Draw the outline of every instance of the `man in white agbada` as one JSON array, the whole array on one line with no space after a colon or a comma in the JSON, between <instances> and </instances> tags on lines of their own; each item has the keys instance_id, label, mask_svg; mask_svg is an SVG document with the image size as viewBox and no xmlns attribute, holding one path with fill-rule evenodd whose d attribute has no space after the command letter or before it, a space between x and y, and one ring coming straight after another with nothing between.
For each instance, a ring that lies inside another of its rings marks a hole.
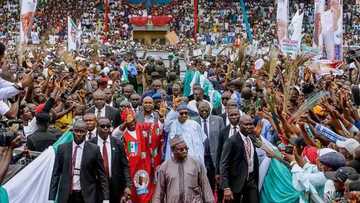
<instances>
[{"instance_id":1,"label":"man in white agbada","mask_svg":"<svg viewBox=\"0 0 360 203\"><path fill-rule=\"evenodd\" d=\"M169 126L168 133L167 146L170 146L168 141L172 139L177 135L181 135L189 148L188 151L188 155L204 164L204 146L203 144L206 138L206 136L201 127L197 122L189 119L188 114L188 108L186 103L183 103L178 106L176 110L178 114L177 119L170 121L165 121L168 122L172 122ZM171 151L169 147L167 147L165 154L165 160L171 159ZM167 123L165 123L166 127Z\"/></svg>"}]
</instances>

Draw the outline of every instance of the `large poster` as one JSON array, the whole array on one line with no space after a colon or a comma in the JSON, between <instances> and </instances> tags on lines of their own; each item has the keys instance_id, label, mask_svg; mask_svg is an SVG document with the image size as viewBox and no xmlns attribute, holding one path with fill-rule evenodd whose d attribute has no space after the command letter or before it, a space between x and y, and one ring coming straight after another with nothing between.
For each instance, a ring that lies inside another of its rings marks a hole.
<instances>
[{"instance_id":1,"label":"large poster","mask_svg":"<svg viewBox=\"0 0 360 203\"><path fill-rule=\"evenodd\" d=\"M28 42L31 29L33 20L34 12L35 14L37 4L37 0L22 0L21 3L21 10L20 15L21 13L20 20L20 43L23 44L27 44Z\"/></svg>"},{"instance_id":2,"label":"large poster","mask_svg":"<svg viewBox=\"0 0 360 203\"><path fill-rule=\"evenodd\" d=\"M313 42L313 47L320 49L323 59L334 60L342 60L343 58L343 4L342 0L315 0L315 22Z\"/></svg>"},{"instance_id":3,"label":"large poster","mask_svg":"<svg viewBox=\"0 0 360 203\"><path fill-rule=\"evenodd\" d=\"M277 26L277 35L280 46L282 46L284 40L288 38L288 21L289 12L288 14L289 8L289 1L287 0L278 0L277 3L277 22L276 20Z\"/></svg>"}]
</instances>

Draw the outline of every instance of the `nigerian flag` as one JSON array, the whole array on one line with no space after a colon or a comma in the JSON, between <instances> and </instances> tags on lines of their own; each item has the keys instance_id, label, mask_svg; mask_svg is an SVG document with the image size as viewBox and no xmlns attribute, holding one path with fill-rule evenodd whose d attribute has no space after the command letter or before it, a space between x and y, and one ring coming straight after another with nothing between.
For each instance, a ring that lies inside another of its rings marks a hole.
<instances>
[{"instance_id":1,"label":"nigerian flag","mask_svg":"<svg viewBox=\"0 0 360 203\"><path fill-rule=\"evenodd\" d=\"M73 141L73 132L67 131L60 137L56 143L43 152L39 156L1 187L0 188L0 203L44 203L51 202L48 200L49 194L50 184L52 176L53 166L54 166L56 150L58 149L59 145Z\"/></svg>"}]
</instances>

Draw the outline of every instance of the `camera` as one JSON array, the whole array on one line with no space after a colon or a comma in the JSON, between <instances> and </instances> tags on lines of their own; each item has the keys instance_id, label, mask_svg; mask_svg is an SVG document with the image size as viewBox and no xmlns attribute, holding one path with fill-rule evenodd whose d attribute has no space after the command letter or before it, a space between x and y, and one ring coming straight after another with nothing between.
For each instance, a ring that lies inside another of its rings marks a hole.
<instances>
[{"instance_id":1,"label":"camera","mask_svg":"<svg viewBox=\"0 0 360 203\"><path fill-rule=\"evenodd\" d=\"M8 121L0 121L0 146L3 147L10 146L11 142L18 136L18 134L13 132L10 132L8 128L13 124L17 124L16 123L20 124L23 122L20 120L10 120Z\"/></svg>"}]
</instances>

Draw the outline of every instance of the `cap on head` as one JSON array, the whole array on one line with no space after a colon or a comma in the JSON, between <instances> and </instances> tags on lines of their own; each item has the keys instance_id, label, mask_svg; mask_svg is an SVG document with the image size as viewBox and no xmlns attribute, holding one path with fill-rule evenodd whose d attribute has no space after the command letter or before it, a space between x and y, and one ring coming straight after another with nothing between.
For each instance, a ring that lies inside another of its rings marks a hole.
<instances>
[{"instance_id":1,"label":"cap on head","mask_svg":"<svg viewBox=\"0 0 360 203\"><path fill-rule=\"evenodd\" d=\"M86 123L81 119L79 119L75 121L73 125L73 129L82 129L86 128Z\"/></svg>"},{"instance_id":2,"label":"cap on head","mask_svg":"<svg viewBox=\"0 0 360 203\"><path fill-rule=\"evenodd\" d=\"M182 110L188 110L187 103L183 102L184 103L179 104L177 108L176 107L176 111L178 111L178 112Z\"/></svg>"},{"instance_id":3,"label":"cap on head","mask_svg":"<svg viewBox=\"0 0 360 203\"><path fill-rule=\"evenodd\" d=\"M170 140L170 144L171 148L172 148L179 144L184 143L185 143L185 142L182 136L180 135L175 135L175 137Z\"/></svg>"},{"instance_id":4,"label":"cap on head","mask_svg":"<svg viewBox=\"0 0 360 203\"><path fill-rule=\"evenodd\" d=\"M337 140L336 145L341 148L345 148L351 155L354 155L357 148L360 147L360 143L356 140L352 138L350 138L344 141L338 141Z\"/></svg>"},{"instance_id":5,"label":"cap on head","mask_svg":"<svg viewBox=\"0 0 360 203\"><path fill-rule=\"evenodd\" d=\"M326 154L319 157L319 161L323 164L335 170L346 165L346 160L344 156L341 153L337 152L333 152L329 153L326 153Z\"/></svg>"}]
</instances>

